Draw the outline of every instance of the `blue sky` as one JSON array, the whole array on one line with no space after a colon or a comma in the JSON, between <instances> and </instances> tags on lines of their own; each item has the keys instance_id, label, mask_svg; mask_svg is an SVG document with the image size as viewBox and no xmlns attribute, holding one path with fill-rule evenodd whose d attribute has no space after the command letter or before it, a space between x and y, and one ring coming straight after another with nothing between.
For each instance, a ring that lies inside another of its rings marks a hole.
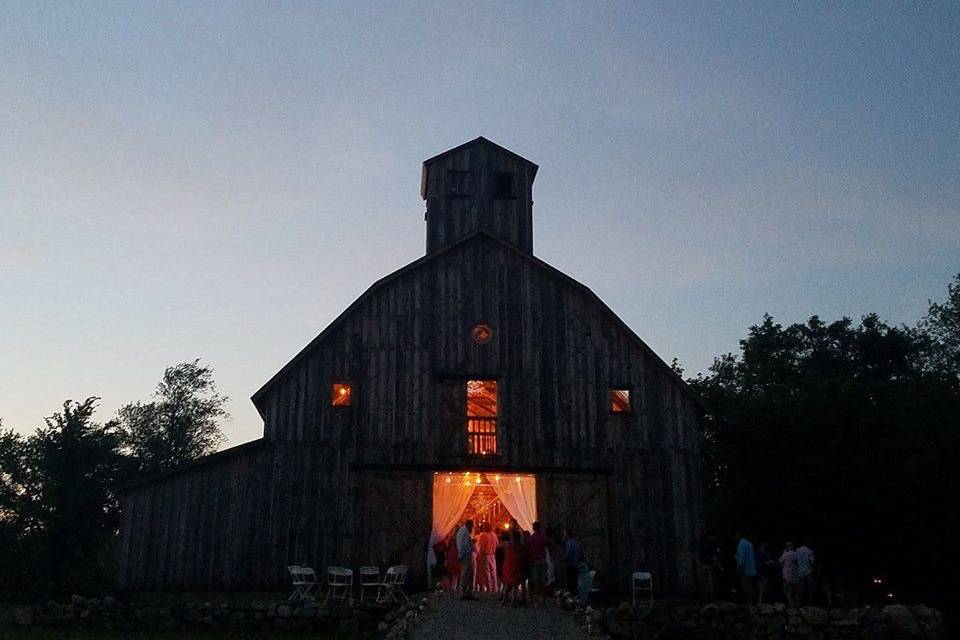
<instances>
[{"instance_id":1,"label":"blue sky","mask_svg":"<svg viewBox=\"0 0 960 640\"><path fill-rule=\"evenodd\" d=\"M913 324L960 269L960 9L957 3L666 3L659 5L576 3L0 3L0 413L5 425L28 433L66 399L102 395L101 420L125 402L149 397L165 366L198 357L215 368L221 391L230 396L229 445L259 437L262 425L248 397L373 281L423 254L425 229L418 189L421 160L482 134L541 165L535 188L535 254L592 288L667 361L677 356L690 374L704 369L768 312L784 322L877 312L890 322Z\"/></svg>"}]
</instances>

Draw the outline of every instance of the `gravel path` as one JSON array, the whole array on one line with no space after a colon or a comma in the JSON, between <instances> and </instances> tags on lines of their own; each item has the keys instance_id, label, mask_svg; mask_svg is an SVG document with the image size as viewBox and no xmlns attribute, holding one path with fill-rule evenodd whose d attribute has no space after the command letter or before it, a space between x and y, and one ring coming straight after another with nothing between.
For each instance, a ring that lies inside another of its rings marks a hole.
<instances>
[{"instance_id":1,"label":"gravel path","mask_svg":"<svg viewBox=\"0 0 960 640\"><path fill-rule=\"evenodd\" d=\"M478 594L480 601L461 601L458 597L442 594L432 598L425 617L411 631L410 640L432 640L439 639L462 640L480 639L485 640L511 640L521 638L531 640L587 640L587 634L576 626L569 614L549 603L540 608L528 606L516 608L500 605L495 595Z\"/></svg>"}]
</instances>

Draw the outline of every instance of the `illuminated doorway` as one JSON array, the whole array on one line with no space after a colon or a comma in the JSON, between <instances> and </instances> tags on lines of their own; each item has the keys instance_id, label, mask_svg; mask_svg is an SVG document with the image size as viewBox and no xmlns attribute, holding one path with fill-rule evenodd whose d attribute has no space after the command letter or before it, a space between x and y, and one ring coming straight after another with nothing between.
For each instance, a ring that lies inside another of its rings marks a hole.
<instances>
[{"instance_id":1,"label":"illuminated doorway","mask_svg":"<svg viewBox=\"0 0 960 640\"><path fill-rule=\"evenodd\" d=\"M514 518L522 530L532 531L532 526L537 517L536 479L534 475L468 471L464 472L435 472L433 479L433 519L428 554L428 566L435 562L433 548L437 542L448 538L469 518L476 524L486 522L495 530L508 531Z\"/></svg>"}]
</instances>

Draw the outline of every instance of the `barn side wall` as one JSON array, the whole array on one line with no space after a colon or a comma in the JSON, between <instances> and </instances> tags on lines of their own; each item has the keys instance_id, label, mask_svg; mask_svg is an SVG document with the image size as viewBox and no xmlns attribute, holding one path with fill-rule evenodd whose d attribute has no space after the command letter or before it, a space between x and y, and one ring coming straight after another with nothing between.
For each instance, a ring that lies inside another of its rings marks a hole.
<instances>
[{"instance_id":1,"label":"barn side wall","mask_svg":"<svg viewBox=\"0 0 960 640\"><path fill-rule=\"evenodd\" d=\"M287 565L306 564L319 568L351 558L357 534L354 501L357 487L349 474L348 461L331 446L287 446L263 442L262 446L250 448L236 454L227 451L208 461L126 489L120 494L122 514L118 560L118 586L122 589L144 591L220 590L282 590L288 587Z\"/></svg>"}]
</instances>

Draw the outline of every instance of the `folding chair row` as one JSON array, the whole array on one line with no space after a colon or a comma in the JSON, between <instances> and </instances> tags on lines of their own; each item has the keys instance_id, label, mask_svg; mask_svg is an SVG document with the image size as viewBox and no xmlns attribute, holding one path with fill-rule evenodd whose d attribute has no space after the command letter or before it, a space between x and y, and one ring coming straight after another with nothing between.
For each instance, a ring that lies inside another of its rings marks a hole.
<instances>
[{"instance_id":1,"label":"folding chair row","mask_svg":"<svg viewBox=\"0 0 960 640\"><path fill-rule=\"evenodd\" d=\"M405 594L404 589L407 573L407 565L396 565L388 568L381 579L379 566L364 566L359 569L360 600L365 599L367 589L375 589L376 602L383 603L391 601L399 603L401 598L409 602L409 597ZM352 594L354 582L354 571L345 567L331 566L327 570L327 590L323 602L324 604L331 600L347 600ZM312 568L292 565L287 567L292 579L294 589L289 600L311 600L315 598L314 590L319 586L315 572Z\"/></svg>"}]
</instances>

